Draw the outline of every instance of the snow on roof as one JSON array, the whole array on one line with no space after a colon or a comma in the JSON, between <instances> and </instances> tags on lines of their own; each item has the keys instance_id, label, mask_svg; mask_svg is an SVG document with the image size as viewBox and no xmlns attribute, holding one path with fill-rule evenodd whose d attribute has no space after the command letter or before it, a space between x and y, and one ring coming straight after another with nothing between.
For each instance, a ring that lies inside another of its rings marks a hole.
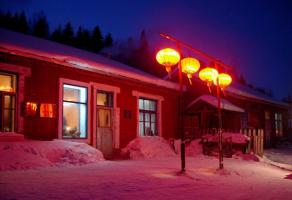
<instances>
[{"instance_id":1,"label":"snow on roof","mask_svg":"<svg viewBox=\"0 0 292 200\"><path fill-rule=\"evenodd\" d=\"M270 103L286 107L290 106L284 102L278 101L259 92L253 89L246 87L248 86L243 86L235 82L230 86L225 89L225 92L235 95L235 97L240 97L240 96L259 100L268 103Z\"/></svg>"},{"instance_id":2,"label":"snow on roof","mask_svg":"<svg viewBox=\"0 0 292 200\"><path fill-rule=\"evenodd\" d=\"M205 102L214 107L217 108L217 98L213 96L209 95L202 95L190 103L187 107L188 110L190 108L198 102L201 101ZM245 111L241 108L237 106L236 106L225 99L221 98L221 109L227 110L230 111L239 112L243 112Z\"/></svg>"},{"instance_id":3,"label":"snow on roof","mask_svg":"<svg viewBox=\"0 0 292 200\"><path fill-rule=\"evenodd\" d=\"M23 34L10 31L2 29L0 29L0 51L23 56L27 57L31 57L72 67L109 75L114 76L118 76L128 78L147 83L153 84L159 86L168 88L178 90L179 88L178 84L168 81L159 78L142 71L118 62L107 58L100 55L89 52L50 41Z\"/></svg>"}]
</instances>

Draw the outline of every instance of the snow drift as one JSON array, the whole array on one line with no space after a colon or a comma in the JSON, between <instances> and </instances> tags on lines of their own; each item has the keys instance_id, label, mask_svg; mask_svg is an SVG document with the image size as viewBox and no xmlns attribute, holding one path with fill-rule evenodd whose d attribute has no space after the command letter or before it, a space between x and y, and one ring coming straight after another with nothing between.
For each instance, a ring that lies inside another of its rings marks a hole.
<instances>
[{"instance_id":1,"label":"snow drift","mask_svg":"<svg viewBox=\"0 0 292 200\"><path fill-rule=\"evenodd\" d=\"M123 149L121 153L123 157L126 157L134 160L141 159L148 159L160 157L174 156L176 155L170 145L168 141L161 137L157 136L144 136L142 137L138 137L133 140Z\"/></svg>"},{"instance_id":2,"label":"snow drift","mask_svg":"<svg viewBox=\"0 0 292 200\"><path fill-rule=\"evenodd\" d=\"M45 141L32 141L28 140L23 142L0 142L0 170L32 169L40 168L45 167L61 167L78 166L96 162L104 160L102 153L98 150L86 144L61 140Z\"/></svg>"},{"instance_id":3,"label":"snow drift","mask_svg":"<svg viewBox=\"0 0 292 200\"><path fill-rule=\"evenodd\" d=\"M193 156L202 155L202 145L200 143L201 139L195 139L197 140L193 140L188 144L186 144L186 156Z\"/></svg>"}]
</instances>

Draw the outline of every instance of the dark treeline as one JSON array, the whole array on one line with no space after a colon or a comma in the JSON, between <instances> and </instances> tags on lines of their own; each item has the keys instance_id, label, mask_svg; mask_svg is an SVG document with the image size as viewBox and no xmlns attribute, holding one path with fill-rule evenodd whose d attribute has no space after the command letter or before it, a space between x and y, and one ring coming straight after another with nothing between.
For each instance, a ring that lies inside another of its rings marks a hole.
<instances>
[{"instance_id":1,"label":"dark treeline","mask_svg":"<svg viewBox=\"0 0 292 200\"><path fill-rule=\"evenodd\" d=\"M46 39L78 48L97 53L103 48L108 47L112 45L113 41L111 34L109 33L103 36L99 26L95 26L93 30L90 30L80 26L75 34L74 28L70 22L67 22L65 26L60 25L51 32L50 29L49 24L45 15L43 12L36 13L31 20L28 20L24 12L12 14L8 11L9 12L0 12L0 27L22 33L27 34Z\"/></svg>"},{"instance_id":2,"label":"dark treeline","mask_svg":"<svg viewBox=\"0 0 292 200\"><path fill-rule=\"evenodd\" d=\"M137 38L129 37L127 40L115 45L111 48L110 48L108 52L104 51L104 53L108 55L113 59L128 65L149 73L156 76L161 77L166 76L167 73L163 67L157 63L156 58L156 52L154 52L154 50L150 48L147 36L145 31L143 30L142 30L139 37Z\"/></svg>"},{"instance_id":3,"label":"dark treeline","mask_svg":"<svg viewBox=\"0 0 292 200\"><path fill-rule=\"evenodd\" d=\"M110 33L103 35L98 25L91 30L81 26L78 27L75 32L72 24L68 21L64 26L60 25L51 31L45 14L42 11L33 15L32 19L29 20L24 12L12 14L9 12L0 12L0 27L22 33L27 34L46 39L92 52L104 55L112 59L145 71L154 75L158 75L160 76L165 75L165 71L156 63L154 52L150 51L147 38L146 37L145 31L142 31L138 40L134 40L133 38L129 38L125 45L121 48L118 44L114 45L112 37ZM100 50L107 49L104 51Z\"/></svg>"}]
</instances>

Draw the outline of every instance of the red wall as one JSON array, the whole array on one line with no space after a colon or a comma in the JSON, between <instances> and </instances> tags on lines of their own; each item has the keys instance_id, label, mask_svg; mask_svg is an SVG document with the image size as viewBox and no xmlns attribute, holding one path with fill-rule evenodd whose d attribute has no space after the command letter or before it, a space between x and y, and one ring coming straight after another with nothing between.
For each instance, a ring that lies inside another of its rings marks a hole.
<instances>
[{"instance_id":1,"label":"red wall","mask_svg":"<svg viewBox=\"0 0 292 200\"><path fill-rule=\"evenodd\" d=\"M162 102L162 135L166 138L175 137L177 131L178 101L178 93L177 91L140 82L132 80L115 77L115 78L108 76L86 71L59 65L52 63L22 57L13 55L0 54L0 61L3 62L30 68L31 70L31 76L26 78L25 83L25 94L24 101L30 101L40 103L53 103L58 105L59 101L59 78L65 78L90 83L88 82L93 82L111 85L120 88L120 92L117 97L117 106L120 107L120 137L121 147L125 146L128 142L137 136L136 130L137 128L137 116L136 112L137 104L137 99L132 94L132 90L136 90L145 93L162 96L165 99ZM28 137L45 140L57 138L58 132L58 117L54 119L35 117L24 117L24 134ZM124 118L124 110L131 112L131 118Z\"/></svg>"}]
</instances>

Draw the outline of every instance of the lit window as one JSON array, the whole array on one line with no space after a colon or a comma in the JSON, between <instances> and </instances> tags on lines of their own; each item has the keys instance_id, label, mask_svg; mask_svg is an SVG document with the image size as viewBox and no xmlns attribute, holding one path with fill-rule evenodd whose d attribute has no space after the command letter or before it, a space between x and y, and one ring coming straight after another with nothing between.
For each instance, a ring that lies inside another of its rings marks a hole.
<instances>
[{"instance_id":1,"label":"lit window","mask_svg":"<svg viewBox=\"0 0 292 200\"><path fill-rule=\"evenodd\" d=\"M282 116L281 113L275 113L275 128L276 136L282 136L283 134L282 120Z\"/></svg>"},{"instance_id":2,"label":"lit window","mask_svg":"<svg viewBox=\"0 0 292 200\"><path fill-rule=\"evenodd\" d=\"M2 72L0 72L0 131L8 132L12 132L15 131L15 121L16 93L16 75Z\"/></svg>"},{"instance_id":3,"label":"lit window","mask_svg":"<svg viewBox=\"0 0 292 200\"><path fill-rule=\"evenodd\" d=\"M97 94L97 102L96 102L98 106L102 106L111 107L113 106L113 94L111 93L106 92L102 91L98 91Z\"/></svg>"},{"instance_id":4,"label":"lit window","mask_svg":"<svg viewBox=\"0 0 292 200\"><path fill-rule=\"evenodd\" d=\"M97 107L97 114L98 122L97 126L100 128L110 128L112 124L112 116L113 98L113 93L111 93L103 91L97 91L97 103L96 101Z\"/></svg>"},{"instance_id":5,"label":"lit window","mask_svg":"<svg viewBox=\"0 0 292 200\"><path fill-rule=\"evenodd\" d=\"M9 92L15 92L16 90L16 75L5 73L0 72L0 91Z\"/></svg>"},{"instance_id":6,"label":"lit window","mask_svg":"<svg viewBox=\"0 0 292 200\"><path fill-rule=\"evenodd\" d=\"M83 87L76 86L64 84L63 87L63 138L87 138L87 88Z\"/></svg>"},{"instance_id":7,"label":"lit window","mask_svg":"<svg viewBox=\"0 0 292 200\"><path fill-rule=\"evenodd\" d=\"M157 101L148 99L140 98L139 99L139 134L142 136L152 136L157 135Z\"/></svg>"}]
</instances>

